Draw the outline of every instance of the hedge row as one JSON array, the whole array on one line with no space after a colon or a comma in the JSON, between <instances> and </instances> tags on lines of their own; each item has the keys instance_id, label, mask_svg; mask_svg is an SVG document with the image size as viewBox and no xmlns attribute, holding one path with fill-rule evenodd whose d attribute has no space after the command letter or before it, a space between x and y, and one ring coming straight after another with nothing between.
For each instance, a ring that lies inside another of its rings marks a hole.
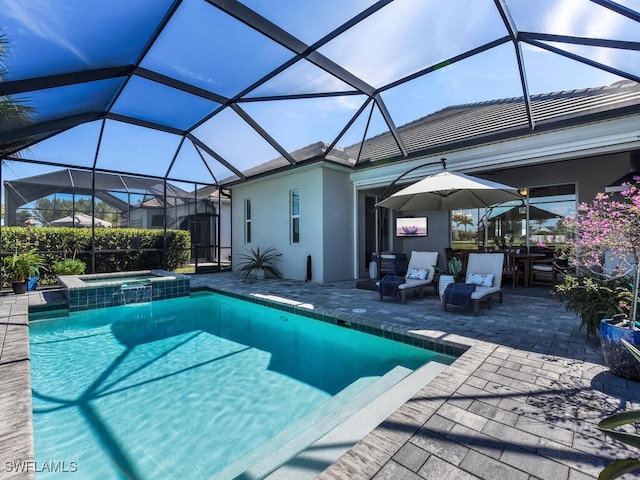
<instances>
[{"instance_id":1,"label":"hedge row","mask_svg":"<svg viewBox=\"0 0 640 480\"><path fill-rule=\"evenodd\" d=\"M163 262L164 230L153 230L122 228L95 228L95 250L96 268L94 273L100 273L156 269L164 268ZM53 268L54 261L72 257L73 246L80 247L77 258L87 263L87 273L91 273L91 229L64 227L1 227L1 252L8 254L34 247L43 257L40 275L42 283L56 283ZM189 263L191 239L189 231L177 230L167 230L166 244L167 252L167 270L173 270Z\"/></svg>"}]
</instances>

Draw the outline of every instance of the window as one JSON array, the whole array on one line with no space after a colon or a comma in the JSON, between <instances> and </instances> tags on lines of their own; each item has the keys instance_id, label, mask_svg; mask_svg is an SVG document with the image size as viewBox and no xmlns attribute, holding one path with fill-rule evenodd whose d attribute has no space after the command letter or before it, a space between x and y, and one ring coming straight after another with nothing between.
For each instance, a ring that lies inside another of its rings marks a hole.
<instances>
[{"instance_id":1,"label":"window","mask_svg":"<svg viewBox=\"0 0 640 480\"><path fill-rule=\"evenodd\" d=\"M299 207L300 197L299 190L292 190L290 193L291 230L291 244L300 244L300 228Z\"/></svg>"},{"instance_id":2,"label":"window","mask_svg":"<svg viewBox=\"0 0 640 480\"><path fill-rule=\"evenodd\" d=\"M251 243L251 199L244 199L245 215L245 243Z\"/></svg>"}]
</instances>

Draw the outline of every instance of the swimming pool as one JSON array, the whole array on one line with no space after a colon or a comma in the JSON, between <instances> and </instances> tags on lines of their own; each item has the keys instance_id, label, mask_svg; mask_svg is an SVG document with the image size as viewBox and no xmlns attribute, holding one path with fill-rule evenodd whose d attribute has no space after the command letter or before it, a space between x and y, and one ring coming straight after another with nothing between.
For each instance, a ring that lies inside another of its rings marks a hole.
<instances>
[{"instance_id":1,"label":"swimming pool","mask_svg":"<svg viewBox=\"0 0 640 480\"><path fill-rule=\"evenodd\" d=\"M378 382L390 382L427 362L451 363L454 358L293 314L203 291L189 297L72 313L68 317L30 323L30 339L36 462L74 462L79 478L196 478L233 478L254 464L256 451L270 455L299 430L326 421L356 396L374 388Z\"/></svg>"}]
</instances>

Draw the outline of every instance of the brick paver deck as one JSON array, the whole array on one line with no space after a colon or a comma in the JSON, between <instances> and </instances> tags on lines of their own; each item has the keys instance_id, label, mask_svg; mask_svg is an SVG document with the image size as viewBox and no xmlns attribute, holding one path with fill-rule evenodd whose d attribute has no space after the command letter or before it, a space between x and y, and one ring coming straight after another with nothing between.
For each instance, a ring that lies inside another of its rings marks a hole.
<instances>
[{"instance_id":1,"label":"brick paver deck","mask_svg":"<svg viewBox=\"0 0 640 480\"><path fill-rule=\"evenodd\" d=\"M193 275L191 288L206 287L235 294L285 303L291 308L312 309L315 313L331 315L357 327L377 327L387 332L468 348L461 357L317 477L322 480L335 479L522 479L577 480L595 478L607 462L636 454L604 436L595 426L607 414L635 407L640 403L640 384L615 377L603 365L599 346L579 330L579 321L552 299L523 296L524 290L505 288L504 303L489 310L482 308L477 318L468 309L443 312L436 297L409 298L406 305L393 301L379 302L376 292L354 289L354 280L325 285L284 280L244 282L229 274ZM22 296L0 296L0 478L33 478L9 470L7 462L34 460L28 356L27 305L60 301L55 295L36 292ZM638 478L629 473L625 478Z\"/></svg>"}]
</instances>

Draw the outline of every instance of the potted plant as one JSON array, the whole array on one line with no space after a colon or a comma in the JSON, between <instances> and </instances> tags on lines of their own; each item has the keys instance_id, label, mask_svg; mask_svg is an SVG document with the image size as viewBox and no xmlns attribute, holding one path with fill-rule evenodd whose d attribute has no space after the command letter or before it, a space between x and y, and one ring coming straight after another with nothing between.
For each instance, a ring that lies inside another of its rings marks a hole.
<instances>
[{"instance_id":1,"label":"potted plant","mask_svg":"<svg viewBox=\"0 0 640 480\"><path fill-rule=\"evenodd\" d=\"M460 259L453 257L447 263L444 269L437 267L435 267L438 285L439 294L441 298L448 284L453 283L459 283L464 281L464 274L462 261Z\"/></svg>"},{"instance_id":2,"label":"potted plant","mask_svg":"<svg viewBox=\"0 0 640 480\"><path fill-rule=\"evenodd\" d=\"M602 318L611 318L615 315L625 313L633 300L633 292L627 279L619 278L602 278L583 275L567 275L562 283L555 286L552 292L557 299L563 302L566 310L574 313L581 319L581 327L586 327L587 337L598 337Z\"/></svg>"},{"instance_id":3,"label":"potted plant","mask_svg":"<svg viewBox=\"0 0 640 480\"><path fill-rule=\"evenodd\" d=\"M16 252L10 256L3 259L5 270L11 281L14 293L19 294L27 292L27 279L39 275L39 268L43 258L37 253L35 248L25 252Z\"/></svg>"},{"instance_id":4,"label":"potted plant","mask_svg":"<svg viewBox=\"0 0 640 480\"><path fill-rule=\"evenodd\" d=\"M571 257L571 265L577 267L577 276L567 275L564 284L556 287L561 299L567 300L566 308L581 315L583 324L587 322L589 334L596 329L590 326L600 314L600 341L605 362L613 374L627 379L640 380L640 366L620 341L624 339L634 346L640 345L640 331L636 326L640 272L638 267L640 255L640 192L637 182L640 178L634 178L636 184L624 184L625 190L616 195L601 193L589 204L585 203L579 204L577 216L566 218L563 222L575 236L571 243L573 250Z\"/></svg>"},{"instance_id":5,"label":"potted plant","mask_svg":"<svg viewBox=\"0 0 640 480\"><path fill-rule=\"evenodd\" d=\"M271 247L261 250L259 246L255 250L252 248L245 250L248 252L239 255L240 261L237 266L236 273L246 279L249 275L254 274L257 279L263 279L268 275L278 278L282 278L282 274L271 264L276 261L283 255L277 252L275 248Z\"/></svg>"}]
</instances>

